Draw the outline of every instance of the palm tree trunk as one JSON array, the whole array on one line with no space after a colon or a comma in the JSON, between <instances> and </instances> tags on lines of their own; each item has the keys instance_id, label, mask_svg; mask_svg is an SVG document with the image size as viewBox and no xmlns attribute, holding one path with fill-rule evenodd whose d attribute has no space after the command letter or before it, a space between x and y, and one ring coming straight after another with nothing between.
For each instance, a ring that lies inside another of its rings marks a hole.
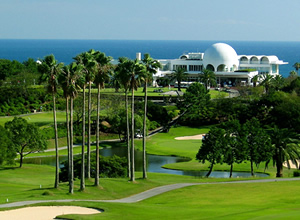
<instances>
[{"instance_id":1,"label":"palm tree trunk","mask_svg":"<svg viewBox=\"0 0 300 220\"><path fill-rule=\"evenodd\" d=\"M71 146L70 141L70 129L69 112L69 99L70 98L66 97L66 119L67 135L67 140L68 156L68 179L70 184L71 175L70 162L71 164L70 155L70 150Z\"/></svg>"},{"instance_id":2,"label":"palm tree trunk","mask_svg":"<svg viewBox=\"0 0 300 220\"><path fill-rule=\"evenodd\" d=\"M134 174L135 170L134 155L134 88L132 88L132 95L131 112L131 118L132 116L131 121L132 119L131 124L132 122L131 127L131 181L135 181L135 172Z\"/></svg>"},{"instance_id":3,"label":"palm tree trunk","mask_svg":"<svg viewBox=\"0 0 300 220\"><path fill-rule=\"evenodd\" d=\"M54 124L55 140L55 144L56 160L56 164L55 181L54 188L58 188L59 186L59 159L58 142L57 126L56 111L56 104L55 95L53 92L53 114Z\"/></svg>"},{"instance_id":4,"label":"palm tree trunk","mask_svg":"<svg viewBox=\"0 0 300 220\"><path fill-rule=\"evenodd\" d=\"M126 122L127 130L126 128L127 136L127 149L128 153L127 151L128 165L128 178L131 179L131 160L130 155L131 157L130 148L130 135L129 120L128 103L128 94L126 89L125 94L125 100L126 116Z\"/></svg>"},{"instance_id":5,"label":"palm tree trunk","mask_svg":"<svg viewBox=\"0 0 300 220\"><path fill-rule=\"evenodd\" d=\"M95 176L95 186L99 186L99 140L99 131L100 109L100 84L98 84L98 88L97 101L97 120L96 137L96 166L95 171L96 169Z\"/></svg>"},{"instance_id":6,"label":"palm tree trunk","mask_svg":"<svg viewBox=\"0 0 300 220\"><path fill-rule=\"evenodd\" d=\"M70 103L70 165L69 163L70 169L70 176L69 189L69 193L73 194L74 190L74 174L73 157L73 99L71 96Z\"/></svg>"},{"instance_id":7,"label":"palm tree trunk","mask_svg":"<svg viewBox=\"0 0 300 220\"><path fill-rule=\"evenodd\" d=\"M82 115L82 145L81 162L81 178L80 189L82 192L85 188L85 84L83 87L83 92Z\"/></svg>"},{"instance_id":8,"label":"palm tree trunk","mask_svg":"<svg viewBox=\"0 0 300 220\"><path fill-rule=\"evenodd\" d=\"M89 88L88 105L88 135L87 152L87 178L89 178L91 177L90 172L91 168L90 153L91 155L90 149L91 145L90 141L91 143L91 80L89 83Z\"/></svg>"},{"instance_id":9,"label":"palm tree trunk","mask_svg":"<svg viewBox=\"0 0 300 220\"><path fill-rule=\"evenodd\" d=\"M74 190L74 175L73 158L73 99L71 96L70 101L70 165L69 163L70 168L70 172L69 189L69 193L73 194Z\"/></svg>"},{"instance_id":10,"label":"palm tree trunk","mask_svg":"<svg viewBox=\"0 0 300 220\"><path fill-rule=\"evenodd\" d=\"M147 104L147 82L145 82L145 89L144 93L145 91L144 102L144 113L143 130L143 178L146 179L147 179L146 164L146 126Z\"/></svg>"},{"instance_id":11,"label":"palm tree trunk","mask_svg":"<svg viewBox=\"0 0 300 220\"><path fill-rule=\"evenodd\" d=\"M283 177L283 173L282 175L283 171L283 166L281 160L278 158L276 162L276 166L277 170L276 177Z\"/></svg>"}]
</instances>

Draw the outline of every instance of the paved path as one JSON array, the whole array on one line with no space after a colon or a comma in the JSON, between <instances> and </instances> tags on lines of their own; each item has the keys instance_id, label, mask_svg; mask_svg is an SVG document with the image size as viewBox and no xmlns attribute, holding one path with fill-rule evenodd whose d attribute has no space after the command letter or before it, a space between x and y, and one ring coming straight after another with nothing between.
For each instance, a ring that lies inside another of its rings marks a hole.
<instances>
[{"instance_id":1,"label":"paved path","mask_svg":"<svg viewBox=\"0 0 300 220\"><path fill-rule=\"evenodd\" d=\"M277 182L290 181L300 181L300 178L280 178L276 179L269 179L247 180L241 181L221 182L217 182L195 183L181 183L162 186L151 189L135 195L121 199L111 200L78 200L74 199L58 200L43 200L27 201L23 201L11 203L4 204L0 205L0 208L5 208L18 207L22 206L35 204L49 202L74 202L79 201L98 202L121 203L133 203L141 201L160 194L173 190L189 186L215 184L213 185L220 184L232 184L255 183Z\"/></svg>"}]
</instances>

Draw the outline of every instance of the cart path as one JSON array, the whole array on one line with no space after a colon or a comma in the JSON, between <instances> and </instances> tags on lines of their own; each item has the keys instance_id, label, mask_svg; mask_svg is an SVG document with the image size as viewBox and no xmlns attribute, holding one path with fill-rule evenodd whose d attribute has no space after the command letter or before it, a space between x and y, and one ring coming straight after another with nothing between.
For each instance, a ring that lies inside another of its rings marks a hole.
<instances>
[{"instance_id":1,"label":"cart path","mask_svg":"<svg viewBox=\"0 0 300 220\"><path fill-rule=\"evenodd\" d=\"M0 208L5 208L18 207L22 206L48 202L85 202L83 201L90 202L98 202L121 203L133 203L138 202L169 191L185 187L198 185L219 184L232 184L255 183L263 183L272 182L295 181L300 181L300 178L280 178L276 179L269 179L247 180L240 181L222 182L216 182L194 183L184 183L172 184L158 187L142 192L138 194L127 197L122 199L110 200L78 200L74 199L56 200L43 200L23 201L11 203L8 203L0 205Z\"/></svg>"}]
</instances>

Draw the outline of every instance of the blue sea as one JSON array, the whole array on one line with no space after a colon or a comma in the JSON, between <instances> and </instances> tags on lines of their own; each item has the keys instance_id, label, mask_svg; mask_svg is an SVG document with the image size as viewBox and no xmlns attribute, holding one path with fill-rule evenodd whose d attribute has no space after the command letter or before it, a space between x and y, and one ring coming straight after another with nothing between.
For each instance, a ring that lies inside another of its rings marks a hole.
<instances>
[{"instance_id":1,"label":"blue sea","mask_svg":"<svg viewBox=\"0 0 300 220\"><path fill-rule=\"evenodd\" d=\"M99 50L116 59L123 56L133 59L135 58L137 52L148 53L155 59L173 59L177 58L182 54L186 52L203 52L213 44L219 42L227 43L235 49L238 55L276 55L279 59L289 63L289 64L280 66L280 72L284 77L288 76L290 71L294 70L293 64L300 61L300 42L269 42L247 41L188 41L144 40L20 40L2 39L0 42L0 59L16 60L20 62L26 61L28 58L41 59L45 56L50 54L54 54L57 60L66 64L68 64L74 60L71 59L78 54L91 49Z\"/></svg>"}]
</instances>

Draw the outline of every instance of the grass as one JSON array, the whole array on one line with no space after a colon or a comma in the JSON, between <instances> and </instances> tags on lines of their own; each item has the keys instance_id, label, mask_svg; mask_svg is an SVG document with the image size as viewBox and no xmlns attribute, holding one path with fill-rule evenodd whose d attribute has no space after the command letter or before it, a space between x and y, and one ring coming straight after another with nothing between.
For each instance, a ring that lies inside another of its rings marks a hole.
<instances>
[{"instance_id":1,"label":"grass","mask_svg":"<svg viewBox=\"0 0 300 220\"><path fill-rule=\"evenodd\" d=\"M63 215L62 218L67 219L83 219L81 220L97 219L197 219L299 219L300 213L299 204L300 206L300 185L298 181L290 182L250 183L235 183L218 185L216 184L207 184L187 187L171 191L136 203L128 204L92 202L45 203L41 205L72 205L102 209L105 211L101 214L87 215ZM224 179L208 179L183 176L149 173L149 180L144 180L140 179L142 173L136 173L138 180L134 183L129 182L125 179L100 179L101 187L93 187L93 180L87 180L87 189L83 192L79 192L79 181L75 180L75 191L73 195L67 193L68 184L61 184L59 189L53 189L52 184L54 181L54 168L49 166L26 165L21 169L0 169L0 204L5 203L7 198L12 202L24 200L80 199L96 200L121 198L144 191L157 186L174 183L187 182L209 182L224 181Z\"/></svg>"},{"instance_id":2,"label":"grass","mask_svg":"<svg viewBox=\"0 0 300 220\"><path fill-rule=\"evenodd\" d=\"M0 117L0 125L4 126L5 122L13 120L14 117L21 117L27 120L28 122L37 124L40 127L47 126L45 125L53 124L53 113L51 112L44 112L40 113L32 113L21 116L10 116ZM65 122L66 119L65 112L59 111L57 113L57 121L58 123L62 123Z\"/></svg>"},{"instance_id":3,"label":"grass","mask_svg":"<svg viewBox=\"0 0 300 220\"><path fill-rule=\"evenodd\" d=\"M154 92L159 88L149 87L148 86L147 93L148 97L165 97L160 93L166 92L171 90L175 90L173 91L179 90L176 88L172 88L169 90L169 88L168 87L160 88L163 92ZM124 95L122 88L118 93L117 92L116 94L115 89L111 88L106 88L101 90L101 94L112 95ZM220 92L212 89L212 90L209 91L211 96L211 98L216 98L220 96L224 97L228 96L228 93L221 91ZM135 96L138 97L144 97L144 95L143 88L141 87L136 91L135 92ZM97 93L97 89L92 89L92 93ZM185 88L181 88L182 92L185 92L186 90ZM131 94L129 91L128 95L131 96Z\"/></svg>"}]
</instances>

